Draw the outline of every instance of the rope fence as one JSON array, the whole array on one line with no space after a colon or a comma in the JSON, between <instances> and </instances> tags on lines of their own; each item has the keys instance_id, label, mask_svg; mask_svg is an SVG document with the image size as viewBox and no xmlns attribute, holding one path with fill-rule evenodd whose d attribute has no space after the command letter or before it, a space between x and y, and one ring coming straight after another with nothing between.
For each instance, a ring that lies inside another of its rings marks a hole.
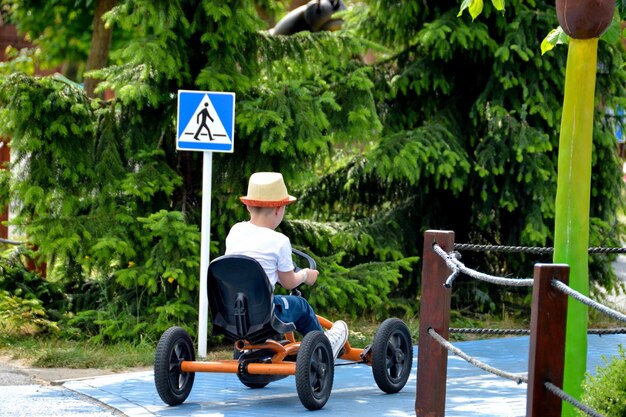
<instances>
[{"instance_id":1,"label":"rope fence","mask_svg":"<svg viewBox=\"0 0 626 417\"><path fill-rule=\"evenodd\" d=\"M551 247L532 247L514 246L492 245L468 244L454 243L454 250L463 250L479 252L497 252L520 253L527 253L541 255L552 255L555 249ZM591 247L587 250L589 254L626 254L626 248L620 247L621 248Z\"/></svg>"},{"instance_id":2,"label":"rope fence","mask_svg":"<svg viewBox=\"0 0 626 417\"><path fill-rule=\"evenodd\" d=\"M626 322L626 315L621 313L595 301L574 290L568 286L558 281L552 280L552 285L564 293L588 306L597 310L603 313L608 316L613 318L617 320Z\"/></svg>"},{"instance_id":3,"label":"rope fence","mask_svg":"<svg viewBox=\"0 0 626 417\"><path fill-rule=\"evenodd\" d=\"M449 328L448 333L461 334L493 335L530 335L530 329L504 329L482 328ZM619 328L608 328L588 329L586 334L593 335L597 335L626 334L626 328L621 327Z\"/></svg>"},{"instance_id":4,"label":"rope fence","mask_svg":"<svg viewBox=\"0 0 626 417\"><path fill-rule=\"evenodd\" d=\"M517 287L528 286L532 286L533 280L529 278L504 278L482 273L472 269L468 268L453 255L446 253L438 244L434 244L433 247L434 251L445 260L447 266L453 271L444 284L447 288L451 287L453 282L461 272L473 278L498 285L519 286Z\"/></svg>"},{"instance_id":5,"label":"rope fence","mask_svg":"<svg viewBox=\"0 0 626 417\"><path fill-rule=\"evenodd\" d=\"M429 335L432 337L446 349L455 355L465 360L469 363L488 372L500 377L511 380L519 384L528 382L527 377L523 375L510 373L505 371L500 370L484 363L467 354L450 343L444 338L437 333L434 329L430 328L428 331Z\"/></svg>"},{"instance_id":6,"label":"rope fence","mask_svg":"<svg viewBox=\"0 0 626 417\"><path fill-rule=\"evenodd\" d=\"M562 400L567 402L571 404L588 415L595 417L606 417L602 414L581 403L571 396L566 393L561 389L555 385L548 381L545 381L544 385L548 391L560 398Z\"/></svg>"},{"instance_id":7,"label":"rope fence","mask_svg":"<svg viewBox=\"0 0 626 417\"><path fill-rule=\"evenodd\" d=\"M21 245L25 243L23 242L17 241L1 238L0 239L0 244L18 245Z\"/></svg>"},{"instance_id":8,"label":"rope fence","mask_svg":"<svg viewBox=\"0 0 626 417\"><path fill-rule=\"evenodd\" d=\"M562 383L565 336L565 320L568 296L617 320L626 322L626 315L593 300L567 286L570 268L566 265L535 265L535 278L509 278L490 275L469 268L459 261L460 255L456 250L507 252L521 252L545 255L553 253L553 248L536 248L532 247L454 244L454 232L430 231L425 233L422 279L422 300L429 299L427 305L423 304L420 313L420 348L418 352L418 390L416 394L416 416L442 415L445 408L445 389L447 370L447 355L442 354L441 350L452 353L479 368L494 375L520 383L524 382L529 384L527 403L528 416L560 415L562 401L566 401L589 416L602 416L598 412L579 402L557 386ZM533 287L533 299L531 329L495 329L449 328L450 290L454 280L462 273L472 278L498 285ZM511 335L531 335L529 376L514 374L495 368L467 354L450 343L447 339L449 333L461 333ZM612 334L626 334L626 327L609 329L588 329L586 333L599 335ZM588 253L626 253L626 248L590 248ZM551 317L550 321L559 320L564 323L555 328L553 323L547 322L546 317ZM438 359L438 366L427 364L428 359ZM431 385L419 383L429 377L434 381ZM422 341L425 335L439 347L435 347L430 341ZM446 291L436 289L437 280ZM443 387L443 396L437 393L437 387ZM552 287L558 293L547 296ZM544 392L551 393L554 397L546 397ZM441 265L435 258L442 260L445 266Z\"/></svg>"},{"instance_id":9,"label":"rope fence","mask_svg":"<svg viewBox=\"0 0 626 417\"><path fill-rule=\"evenodd\" d=\"M435 243L433 249L446 263L446 264L453 272L445 282L444 286L450 288L455 278L461 273L463 273L470 277L494 284L520 287L521 286L533 286L534 278L512 278L498 277L476 271L467 267L462 263L453 255L446 253L439 245ZM552 285L564 293L588 306L597 310L617 320L626 322L626 315L619 312L597 302L574 290L568 286L557 280L552 280Z\"/></svg>"}]
</instances>

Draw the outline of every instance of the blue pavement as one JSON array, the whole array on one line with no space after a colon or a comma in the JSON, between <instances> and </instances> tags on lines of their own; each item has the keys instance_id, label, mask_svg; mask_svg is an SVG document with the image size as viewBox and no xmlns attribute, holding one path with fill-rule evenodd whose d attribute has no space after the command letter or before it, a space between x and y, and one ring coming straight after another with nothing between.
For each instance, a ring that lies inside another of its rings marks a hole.
<instances>
[{"instance_id":1,"label":"blue pavement","mask_svg":"<svg viewBox=\"0 0 626 417\"><path fill-rule=\"evenodd\" d=\"M184 404L174 407L167 406L160 399L155 389L152 372L122 374L65 382L64 387L96 399L120 411L130 417L157 416L169 417L196 416L291 416L307 411L299 401L293 376L274 382L262 389L249 389L242 385L234 374L197 373L191 394ZM526 384L518 384L485 372L455 356L449 355L446 400L446 417L489 416L524 416L526 411ZM333 390L329 400L323 409L315 412L315 417L332 416L387 416L398 417L415 415L414 407L416 387L417 354L415 354L412 375L404 389L399 393L390 395L379 390L374 381L370 367L364 365L336 366ZM494 367L513 373L527 373L529 338L525 336L454 343L461 350ZM626 335L589 335L587 369L593 375L597 367L605 364L603 357L610 358L617 355L619 344L626 346Z\"/></svg>"}]
</instances>

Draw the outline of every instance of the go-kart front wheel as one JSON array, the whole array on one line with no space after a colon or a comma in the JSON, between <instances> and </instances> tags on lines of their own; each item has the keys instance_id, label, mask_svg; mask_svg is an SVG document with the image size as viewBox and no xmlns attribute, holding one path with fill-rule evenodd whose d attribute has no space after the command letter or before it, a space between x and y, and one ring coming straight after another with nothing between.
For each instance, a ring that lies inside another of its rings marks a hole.
<instances>
[{"instance_id":1,"label":"go-kart front wheel","mask_svg":"<svg viewBox=\"0 0 626 417\"><path fill-rule=\"evenodd\" d=\"M380 389L387 393L395 393L401 390L407 382L411 372L413 353L412 342L410 333L404 322L396 318L389 318L380 325L375 335L372 347L372 370L375 381Z\"/></svg>"},{"instance_id":2,"label":"go-kart front wheel","mask_svg":"<svg viewBox=\"0 0 626 417\"><path fill-rule=\"evenodd\" d=\"M332 390L334 375L334 358L329 340L321 331L313 331L306 334L301 343L296 360L296 386L298 395L302 404L309 410L317 410L322 408L326 403Z\"/></svg>"},{"instance_id":3,"label":"go-kart front wheel","mask_svg":"<svg viewBox=\"0 0 626 417\"><path fill-rule=\"evenodd\" d=\"M171 327L161 336L156 349L154 367L154 375L156 388L159 395L164 402L172 406L182 404L189 395L193 385L195 373L191 372L187 373L181 371L181 361L195 361L195 355L192 341L187 331L180 327Z\"/></svg>"}]
</instances>

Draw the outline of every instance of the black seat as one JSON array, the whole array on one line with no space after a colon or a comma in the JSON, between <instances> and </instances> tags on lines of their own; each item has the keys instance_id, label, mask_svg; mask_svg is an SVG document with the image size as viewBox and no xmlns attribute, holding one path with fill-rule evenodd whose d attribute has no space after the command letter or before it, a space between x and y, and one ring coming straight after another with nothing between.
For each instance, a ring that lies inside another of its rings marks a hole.
<instances>
[{"instance_id":1,"label":"black seat","mask_svg":"<svg viewBox=\"0 0 626 417\"><path fill-rule=\"evenodd\" d=\"M213 334L222 334L233 341L246 340L252 343L261 343L269 338L295 330L295 325L291 323L284 323L274 315L273 288L261 265L253 258L243 255L227 255L214 259L209 266L207 280L207 288L210 311L212 316Z\"/></svg>"}]
</instances>

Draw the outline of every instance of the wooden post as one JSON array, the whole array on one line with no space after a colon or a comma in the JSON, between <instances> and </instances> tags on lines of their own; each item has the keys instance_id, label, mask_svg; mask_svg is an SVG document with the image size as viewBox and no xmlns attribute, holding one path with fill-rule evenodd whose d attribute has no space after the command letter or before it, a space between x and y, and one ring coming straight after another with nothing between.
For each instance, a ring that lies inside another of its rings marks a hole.
<instances>
[{"instance_id":1,"label":"wooden post","mask_svg":"<svg viewBox=\"0 0 626 417\"><path fill-rule=\"evenodd\" d=\"M8 166L10 162L10 153L8 145L8 141L0 137L0 170L8 169ZM8 228L5 223L9 218L9 206L0 207L0 238L7 239L9 238Z\"/></svg>"},{"instance_id":2,"label":"wooden post","mask_svg":"<svg viewBox=\"0 0 626 417\"><path fill-rule=\"evenodd\" d=\"M420 303L420 324L418 346L418 359L416 399L415 404L416 417L441 417L445 415L445 407L448 351L443 347L428 334L429 328L433 328L438 334L447 339L449 326L451 290L443 286L451 272L444 261L432 248L435 242L445 251L450 253L454 247L454 231L434 231L430 230L425 232L422 265L422 291Z\"/></svg>"},{"instance_id":3,"label":"wooden post","mask_svg":"<svg viewBox=\"0 0 626 417\"><path fill-rule=\"evenodd\" d=\"M564 264L536 264L534 271L534 278L531 313L531 329L529 353L529 363L527 397L527 417L561 417L562 405L562 400L545 388L544 384L547 380L558 387L563 387L563 377L568 296L551 285L552 279L556 279L566 284L569 282L569 266Z\"/></svg>"}]
</instances>

